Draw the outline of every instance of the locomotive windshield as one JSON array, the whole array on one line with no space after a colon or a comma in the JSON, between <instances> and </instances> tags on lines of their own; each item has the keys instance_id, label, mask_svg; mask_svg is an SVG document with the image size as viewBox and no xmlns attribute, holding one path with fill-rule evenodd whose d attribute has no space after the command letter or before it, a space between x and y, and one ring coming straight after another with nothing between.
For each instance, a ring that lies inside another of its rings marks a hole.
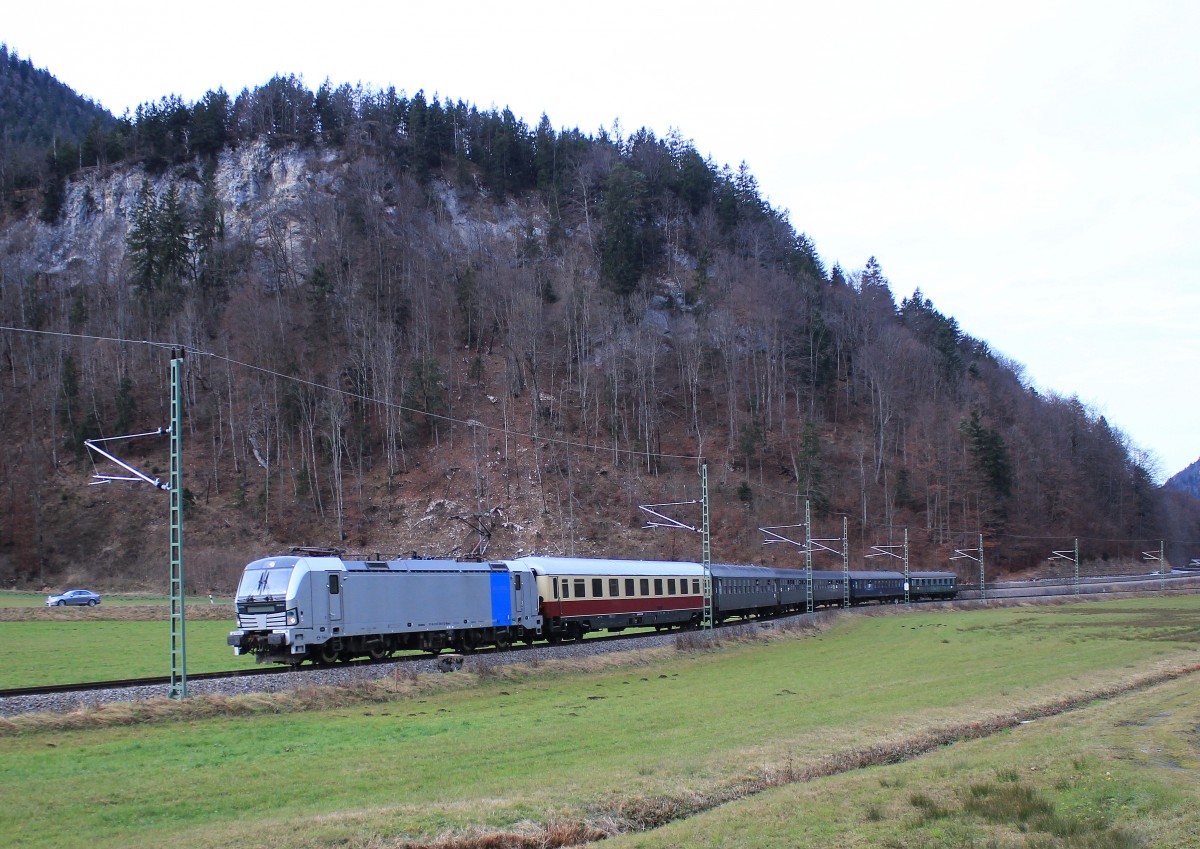
<instances>
[{"instance_id":1,"label":"locomotive windshield","mask_svg":"<svg viewBox=\"0 0 1200 849\"><path fill-rule=\"evenodd\" d=\"M286 595L295 560L295 558L282 558L278 560L259 560L247 566L243 574L237 593L237 598L261 598Z\"/></svg>"}]
</instances>

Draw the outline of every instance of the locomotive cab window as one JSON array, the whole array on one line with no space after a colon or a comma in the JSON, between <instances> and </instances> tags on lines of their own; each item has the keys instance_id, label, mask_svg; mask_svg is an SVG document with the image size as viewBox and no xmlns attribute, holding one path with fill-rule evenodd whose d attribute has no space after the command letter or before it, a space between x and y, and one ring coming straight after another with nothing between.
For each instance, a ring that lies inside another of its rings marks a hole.
<instances>
[{"instance_id":1,"label":"locomotive cab window","mask_svg":"<svg viewBox=\"0 0 1200 849\"><path fill-rule=\"evenodd\" d=\"M334 573L328 575L328 590L330 594L340 594L340 577L338 574Z\"/></svg>"}]
</instances>

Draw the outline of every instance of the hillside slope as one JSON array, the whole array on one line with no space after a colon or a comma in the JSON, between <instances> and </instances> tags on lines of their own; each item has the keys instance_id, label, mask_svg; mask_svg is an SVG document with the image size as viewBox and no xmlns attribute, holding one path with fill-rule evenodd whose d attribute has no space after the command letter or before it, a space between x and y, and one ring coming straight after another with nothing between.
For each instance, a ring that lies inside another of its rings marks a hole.
<instances>
[{"instance_id":1,"label":"hillside slope","mask_svg":"<svg viewBox=\"0 0 1200 849\"><path fill-rule=\"evenodd\" d=\"M122 129L122 158L69 173L55 217L15 208L0 235L0 323L25 330L0 334L6 378L1 388L0 580L23 585L85 578L118 585L161 580L166 528L166 498L126 484L87 488L93 469L83 439L152 430L165 424L167 349L150 342L187 347L185 459L189 580L198 591L223 590L244 560L293 544L336 544L370 552L466 553L486 524L493 554L540 552L696 558L699 542L687 532L645 531L638 505L698 499L700 455L708 462L715 559L796 564L796 549L763 548L760 527L799 524L811 503L815 537L839 537L846 515L854 564L869 546L897 541L908 528L914 565L945 568L952 553L983 535L995 573L1041 564L1055 539L1083 536L1086 557L1124 559L1195 517L1166 506L1124 436L1076 400L1042 396L918 292L897 304L878 262L854 273L822 267L813 245L761 199L752 176L703 161L689 142L640 132L624 140L526 127L510 115L383 92L356 103L279 78L231 102L219 92L190 107L165 101ZM132 460L165 470L165 440L125 444Z\"/></svg>"},{"instance_id":2,"label":"hillside slope","mask_svg":"<svg viewBox=\"0 0 1200 849\"><path fill-rule=\"evenodd\" d=\"M1165 487L1187 493L1196 498L1200 498L1200 459L1166 480Z\"/></svg>"}]
</instances>

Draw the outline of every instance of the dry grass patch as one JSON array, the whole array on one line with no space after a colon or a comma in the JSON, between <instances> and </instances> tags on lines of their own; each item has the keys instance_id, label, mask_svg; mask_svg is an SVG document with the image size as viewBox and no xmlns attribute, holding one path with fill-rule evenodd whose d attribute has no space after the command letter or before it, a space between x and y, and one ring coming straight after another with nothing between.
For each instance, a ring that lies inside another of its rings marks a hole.
<instances>
[{"instance_id":1,"label":"dry grass patch","mask_svg":"<svg viewBox=\"0 0 1200 849\"><path fill-rule=\"evenodd\" d=\"M101 604L95 607L0 607L0 622L65 622L88 621L168 621L170 617L170 608L168 604ZM237 620L233 605L197 603L186 605L185 615L188 620L205 621L226 621L232 624Z\"/></svg>"}]
</instances>

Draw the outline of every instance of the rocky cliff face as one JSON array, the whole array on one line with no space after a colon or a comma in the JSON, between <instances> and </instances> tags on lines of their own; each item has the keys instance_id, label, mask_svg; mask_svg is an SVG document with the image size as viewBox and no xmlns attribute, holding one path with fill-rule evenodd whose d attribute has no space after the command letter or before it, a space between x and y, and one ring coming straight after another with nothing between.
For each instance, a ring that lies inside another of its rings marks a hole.
<instances>
[{"instance_id":1,"label":"rocky cliff face","mask_svg":"<svg viewBox=\"0 0 1200 849\"><path fill-rule=\"evenodd\" d=\"M81 281L112 278L121 274L127 234L132 223L143 183L149 183L154 194L160 198L170 185L176 185L186 206L195 210L201 202L202 183L196 167L191 165L153 176L140 167L101 168L84 169L69 183L61 220L51 226L32 215L0 232L0 253L19 261L24 274L71 275ZM286 259L297 273L304 273L312 238L306 226L306 211L312 207L314 193L330 195L338 190L340 177L337 154L330 151L302 151L294 147L272 150L262 141L225 151L217 160L213 181L223 214L226 237L254 245L256 254Z\"/></svg>"},{"instance_id":2,"label":"rocky cliff face","mask_svg":"<svg viewBox=\"0 0 1200 849\"><path fill-rule=\"evenodd\" d=\"M420 217L443 249L492 253L497 242L509 244L529 232L542 232L536 215L512 202L501 209L487 205L485 191L467 202L448 184L434 182L427 196L417 199L393 186L386 176L333 149L302 149L294 145L275 149L262 140L222 152L212 172L212 183L220 204L226 240L249 246L257 268L244 270L263 280L281 276L285 286L303 279L311 270L314 243L323 236L320 218L334 198L345 192L365 194L384 219L375 223L394 231L412 217ZM126 244L144 182L160 200L171 185L176 186L186 209L199 209L204 188L200 172L193 163L152 175L140 166L82 170L69 183L60 221L48 225L32 214L0 231L0 254L12 279L28 280L37 275L63 276L75 283L119 279L123 275ZM437 208L432 215L427 207L430 199Z\"/></svg>"}]
</instances>

